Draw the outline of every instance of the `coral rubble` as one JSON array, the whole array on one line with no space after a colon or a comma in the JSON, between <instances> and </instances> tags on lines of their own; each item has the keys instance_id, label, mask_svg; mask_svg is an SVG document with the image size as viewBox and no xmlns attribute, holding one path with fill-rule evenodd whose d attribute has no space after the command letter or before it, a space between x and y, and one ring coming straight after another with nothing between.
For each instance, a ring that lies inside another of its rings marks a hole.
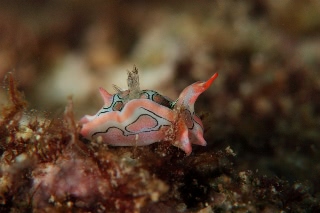
<instances>
[{"instance_id":1,"label":"coral rubble","mask_svg":"<svg viewBox=\"0 0 320 213\"><path fill-rule=\"evenodd\" d=\"M23 119L26 104L21 94L16 88L12 75L9 75L9 96L12 104L3 109L1 122L0 201L0 212L24 212L28 211L39 212L164 212L206 212L219 211L223 212L262 211L267 212L285 210L294 210L299 212L305 209L312 211L320 210L317 198L312 196L307 185L299 183L291 184L287 181L272 177L262 176L249 170L239 172L234 169L236 153L229 147L220 151L213 151L202 147L197 149L195 154L187 157L182 151L165 143L155 144L144 147L109 147L98 140L88 142L79 138L79 128L74 120L72 101L69 101L62 119L38 121L36 115L31 115Z\"/></svg>"},{"instance_id":2,"label":"coral rubble","mask_svg":"<svg viewBox=\"0 0 320 213\"><path fill-rule=\"evenodd\" d=\"M146 203L158 201L161 195L167 191L168 187L164 182L153 176L127 155L115 155L104 146L87 145L78 140L78 130L73 117L71 100L66 108L64 119L38 121L36 115L28 117L26 121L22 119L25 112L25 102L15 87L13 77L9 75L9 93L12 104L3 110L1 122L1 168L0 173L1 183L0 188L1 202L0 211L20 211L24 212L28 209L37 212L60 212L71 211L84 212L88 211L99 212L138 212Z\"/></svg>"}]
</instances>

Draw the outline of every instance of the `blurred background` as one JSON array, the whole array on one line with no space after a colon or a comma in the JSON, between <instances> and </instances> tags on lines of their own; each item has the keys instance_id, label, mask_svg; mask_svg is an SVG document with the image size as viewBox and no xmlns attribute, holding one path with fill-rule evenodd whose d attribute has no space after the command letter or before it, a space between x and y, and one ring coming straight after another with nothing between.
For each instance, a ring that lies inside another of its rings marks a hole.
<instances>
[{"instance_id":1,"label":"blurred background","mask_svg":"<svg viewBox=\"0 0 320 213\"><path fill-rule=\"evenodd\" d=\"M7 1L1 0L0 5L0 78L3 88L6 88L5 77L7 72L13 72L19 85L19 89L23 91L31 109L51 113L53 117L63 112L68 96L72 95L75 104L74 108L77 119L86 114L93 114L103 105L97 89L101 86L113 93L112 83L126 89L127 70L131 70L135 64L139 69L141 89L154 89L174 100L187 85L199 80L207 80L214 72L219 72L219 76L208 91L201 95L195 109L204 118L205 134L209 148L216 151L230 146L237 155L234 168L241 170L257 170L264 174L275 175L291 182L302 181L315 192L319 192L320 162L320 0L251 0L237 1L233 0L163 1L87 1L38 0L28 1L19 0ZM7 101L6 89L2 89L0 93L1 105Z\"/></svg>"}]
</instances>

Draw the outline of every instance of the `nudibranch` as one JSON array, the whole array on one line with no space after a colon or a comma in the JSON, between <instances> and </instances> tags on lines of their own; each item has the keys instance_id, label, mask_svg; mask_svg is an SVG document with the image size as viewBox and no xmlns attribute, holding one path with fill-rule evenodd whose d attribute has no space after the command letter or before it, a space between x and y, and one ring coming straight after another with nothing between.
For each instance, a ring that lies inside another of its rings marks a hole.
<instances>
[{"instance_id":1,"label":"nudibranch","mask_svg":"<svg viewBox=\"0 0 320 213\"><path fill-rule=\"evenodd\" d=\"M82 124L81 135L88 139L92 139L101 136L103 142L113 146L143 146L162 141L169 141L175 146L181 149L188 155L192 152L191 144L206 146L206 142L203 137L203 125L201 119L194 113L194 105L199 95L209 88L218 75L216 72L209 80L204 82L200 81L192 84L184 89L176 101L171 100L167 97L161 95L157 92L152 90L140 90L139 85L139 80L138 71L135 67L134 70L128 73L128 90L122 90L116 86L117 93L112 95L102 88L100 88L100 93L104 101L104 106L93 116L86 115L79 121Z\"/></svg>"}]
</instances>

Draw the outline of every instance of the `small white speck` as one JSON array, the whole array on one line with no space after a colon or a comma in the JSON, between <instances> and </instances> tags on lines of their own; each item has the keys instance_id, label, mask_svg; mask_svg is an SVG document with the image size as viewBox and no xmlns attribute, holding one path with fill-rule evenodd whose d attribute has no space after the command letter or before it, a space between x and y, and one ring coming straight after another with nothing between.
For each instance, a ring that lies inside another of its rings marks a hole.
<instances>
[{"instance_id":1,"label":"small white speck","mask_svg":"<svg viewBox=\"0 0 320 213\"><path fill-rule=\"evenodd\" d=\"M27 158L27 154L25 153L23 153L19 155L15 158L15 161L18 163L20 163L26 160Z\"/></svg>"},{"instance_id":2,"label":"small white speck","mask_svg":"<svg viewBox=\"0 0 320 213\"><path fill-rule=\"evenodd\" d=\"M36 135L35 139L36 137L36 140L40 140L41 136L40 135Z\"/></svg>"}]
</instances>

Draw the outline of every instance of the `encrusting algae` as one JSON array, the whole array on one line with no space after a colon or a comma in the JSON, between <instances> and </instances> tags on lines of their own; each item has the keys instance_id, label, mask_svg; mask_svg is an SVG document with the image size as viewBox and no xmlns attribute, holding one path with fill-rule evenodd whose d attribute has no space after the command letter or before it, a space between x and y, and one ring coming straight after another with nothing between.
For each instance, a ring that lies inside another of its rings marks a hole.
<instances>
[{"instance_id":1,"label":"encrusting algae","mask_svg":"<svg viewBox=\"0 0 320 213\"><path fill-rule=\"evenodd\" d=\"M71 211L85 212L89 211L96 212L138 212L146 203L158 201L160 196L168 190L167 185L162 181L154 177L147 171L124 154L119 156L109 152L106 147L95 144L87 146L78 140L78 130L73 116L71 99L66 108L63 119L56 119L39 122L36 116L22 123L22 119L26 105L21 94L16 88L12 75L9 74L9 93L12 104L3 109L1 123L1 184L0 192L1 204L0 208L1 212L8 211L24 211L28 209L37 212L60 212Z\"/></svg>"},{"instance_id":2,"label":"encrusting algae","mask_svg":"<svg viewBox=\"0 0 320 213\"><path fill-rule=\"evenodd\" d=\"M3 107L0 123L0 212L143 212L246 212L278 212L282 210L295 210L299 212L305 207L312 210L319 210L319 205L316 198L311 195L306 185L298 183L292 184L279 178L263 176L249 170L245 171L236 171L237 156L229 145L223 150L218 150L213 146L202 147L195 146L194 151L188 157L179 149L167 143L155 143L148 146L134 147L112 147L98 139L89 141L83 139L80 133L81 126L76 123L73 114L73 104L70 98L62 118L48 119L40 119L40 115L27 109L22 94L17 90L12 74L8 74L8 82L10 105Z\"/></svg>"}]
</instances>

